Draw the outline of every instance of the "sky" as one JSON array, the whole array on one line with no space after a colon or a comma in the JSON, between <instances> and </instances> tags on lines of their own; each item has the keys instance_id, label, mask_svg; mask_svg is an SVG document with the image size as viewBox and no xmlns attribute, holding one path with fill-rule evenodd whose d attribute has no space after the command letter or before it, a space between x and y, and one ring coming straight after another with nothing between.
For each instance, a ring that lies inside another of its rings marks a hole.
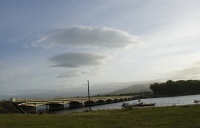
<instances>
[{"instance_id":1,"label":"sky","mask_svg":"<svg viewBox=\"0 0 200 128\"><path fill-rule=\"evenodd\" d=\"M87 94L87 80L90 80L91 94L99 94L104 93L128 86L138 82L175 80L200 79L200 0L111 0L61 0L57 1L53 0L0 0L0 96L17 97L22 96L26 97L59 96L78 96Z\"/></svg>"}]
</instances>

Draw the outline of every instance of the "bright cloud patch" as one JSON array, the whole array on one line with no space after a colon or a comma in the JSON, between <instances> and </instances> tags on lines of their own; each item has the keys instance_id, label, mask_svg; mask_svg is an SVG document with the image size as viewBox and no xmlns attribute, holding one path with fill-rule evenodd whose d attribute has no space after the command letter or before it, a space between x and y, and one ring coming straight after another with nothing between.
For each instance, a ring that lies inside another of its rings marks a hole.
<instances>
[{"instance_id":1,"label":"bright cloud patch","mask_svg":"<svg viewBox=\"0 0 200 128\"><path fill-rule=\"evenodd\" d=\"M105 62L108 58L108 56L98 54L86 53L78 53L70 52L68 53L67 53L56 55L50 58L50 61L54 64L51 66L56 67L66 67L71 68L85 66L94 66L99 65Z\"/></svg>"},{"instance_id":2,"label":"bright cloud patch","mask_svg":"<svg viewBox=\"0 0 200 128\"><path fill-rule=\"evenodd\" d=\"M96 48L100 47L115 48L125 48L130 46L136 43L139 43L139 41L136 36L131 35L128 33L127 32L111 28L104 27L102 28L95 27L75 26L76 27L72 27L56 29L52 31L47 35L43 36L36 41L37 42L32 43L32 46L37 47L42 46L40 47L47 48L52 46L55 44L63 44L70 47L77 47L81 48L88 47Z\"/></svg>"}]
</instances>

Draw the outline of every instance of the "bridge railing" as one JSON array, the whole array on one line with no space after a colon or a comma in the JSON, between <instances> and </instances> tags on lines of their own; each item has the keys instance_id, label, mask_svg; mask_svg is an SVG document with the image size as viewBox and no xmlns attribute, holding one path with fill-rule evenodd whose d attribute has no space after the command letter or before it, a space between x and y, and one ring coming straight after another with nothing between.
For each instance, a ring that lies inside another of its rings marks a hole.
<instances>
[{"instance_id":1,"label":"bridge railing","mask_svg":"<svg viewBox=\"0 0 200 128\"><path fill-rule=\"evenodd\" d=\"M54 98L10 98L10 101L13 102L34 102L34 101L38 102L53 101L70 101L77 100L81 100L85 101L89 99L86 97L56 97ZM111 99L111 100L115 99L126 98L130 98L133 96L112 96L108 97L91 97L91 100L106 100Z\"/></svg>"},{"instance_id":2,"label":"bridge railing","mask_svg":"<svg viewBox=\"0 0 200 128\"><path fill-rule=\"evenodd\" d=\"M70 98L10 98L10 101L13 102L28 102L35 101L39 102L50 101L63 101L70 100Z\"/></svg>"}]
</instances>

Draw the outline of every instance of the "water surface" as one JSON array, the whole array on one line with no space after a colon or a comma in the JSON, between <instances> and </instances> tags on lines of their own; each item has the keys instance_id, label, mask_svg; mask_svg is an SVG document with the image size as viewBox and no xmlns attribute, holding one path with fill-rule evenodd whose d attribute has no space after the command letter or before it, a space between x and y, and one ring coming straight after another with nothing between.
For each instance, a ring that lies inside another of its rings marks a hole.
<instances>
[{"instance_id":1,"label":"water surface","mask_svg":"<svg viewBox=\"0 0 200 128\"><path fill-rule=\"evenodd\" d=\"M172 97L156 98L141 99L140 102L147 103L155 103L155 106L166 106L183 105L190 105L195 104L194 101L195 100L200 100L200 95L190 95L188 96L182 96ZM131 103L138 103L138 100L133 100L131 101L120 102L118 103L108 104L96 106L92 106L91 109L94 110L113 109L121 109L122 107L121 108L122 103L128 102ZM68 109L63 110L48 112L51 114L65 114L75 112L80 112L89 110L89 108L88 107L84 107L82 108L73 109L67 110ZM47 107L44 106L42 106L37 109L39 110L43 110ZM68 106L69 105L65 105L66 109Z\"/></svg>"}]
</instances>

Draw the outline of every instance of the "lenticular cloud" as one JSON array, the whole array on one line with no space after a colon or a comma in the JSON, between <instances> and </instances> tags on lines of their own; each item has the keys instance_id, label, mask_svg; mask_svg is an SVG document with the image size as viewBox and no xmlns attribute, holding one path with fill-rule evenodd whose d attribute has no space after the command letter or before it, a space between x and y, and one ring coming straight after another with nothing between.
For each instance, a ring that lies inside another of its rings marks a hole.
<instances>
[{"instance_id":1,"label":"lenticular cloud","mask_svg":"<svg viewBox=\"0 0 200 128\"><path fill-rule=\"evenodd\" d=\"M82 53L68 52L70 53L59 54L54 56L49 59L53 64L51 67L63 67L74 68L84 66L94 66L99 65L105 62L109 57L104 55L91 53Z\"/></svg>"},{"instance_id":2,"label":"lenticular cloud","mask_svg":"<svg viewBox=\"0 0 200 128\"><path fill-rule=\"evenodd\" d=\"M101 47L112 48L126 48L126 47L140 42L137 38L136 36L131 35L127 32L111 28L103 27L102 28L96 27L76 26L75 27L61 28L53 30L48 34L43 36L31 45L35 47L36 47L40 46L45 48L50 46L54 46L51 44L61 44L65 45L69 47L88 48L97 48Z\"/></svg>"}]
</instances>

